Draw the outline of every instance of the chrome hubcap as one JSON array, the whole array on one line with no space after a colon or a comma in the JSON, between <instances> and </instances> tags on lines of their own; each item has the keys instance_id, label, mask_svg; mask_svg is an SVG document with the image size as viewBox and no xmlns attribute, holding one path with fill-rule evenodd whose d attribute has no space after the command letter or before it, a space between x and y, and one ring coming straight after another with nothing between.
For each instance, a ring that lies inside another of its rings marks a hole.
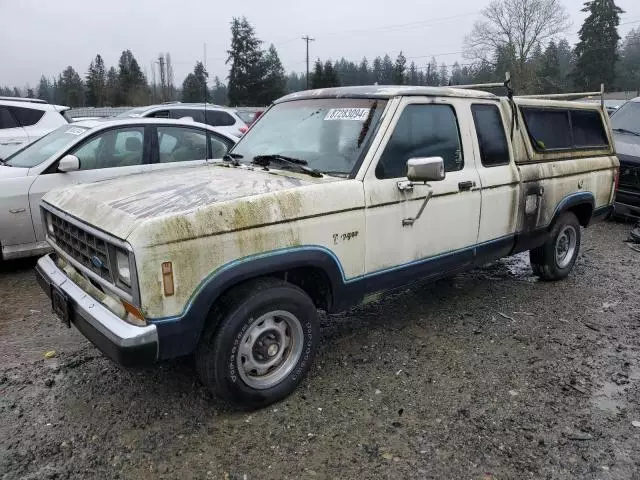
<instances>
[{"instance_id":1,"label":"chrome hubcap","mask_svg":"<svg viewBox=\"0 0 640 480\"><path fill-rule=\"evenodd\" d=\"M289 312L283 311L274 311L266 314L253 321L241 339L236 355L237 369L241 378L248 386L258 389L266 389L275 386L291 373L298 361L302 353L304 334L301 323L296 316Z\"/></svg>"},{"instance_id":2,"label":"chrome hubcap","mask_svg":"<svg viewBox=\"0 0 640 480\"><path fill-rule=\"evenodd\" d=\"M559 268L564 268L569 265L575 255L577 243L577 233L574 227L570 225L566 225L560 232L557 238L555 248L556 263Z\"/></svg>"}]
</instances>

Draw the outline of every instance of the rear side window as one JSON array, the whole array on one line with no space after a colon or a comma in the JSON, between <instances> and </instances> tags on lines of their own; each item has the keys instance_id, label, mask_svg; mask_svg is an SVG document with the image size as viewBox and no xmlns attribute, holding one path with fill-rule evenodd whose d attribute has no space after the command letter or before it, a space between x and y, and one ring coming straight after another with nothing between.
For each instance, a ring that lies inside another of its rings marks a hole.
<instances>
[{"instance_id":1,"label":"rear side window","mask_svg":"<svg viewBox=\"0 0 640 480\"><path fill-rule=\"evenodd\" d=\"M205 112L206 116L206 123L212 126L231 126L235 124L235 119L229 114L227 112L214 110L208 110Z\"/></svg>"},{"instance_id":2,"label":"rear side window","mask_svg":"<svg viewBox=\"0 0 640 480\"><path fill-rule=\"evenodd\" d=\"M578 147L599 147L608 145L607 138L602 123L600 114L596 111L590 110L574 110L570 112L574 141L574 145Z\"/></svg>"},{"instance_id":3,"label":"rear side window","mask_svg":"<svg viewBox=\"0 0 640 480\"><path fill-rule=\"evenodd\" d=\"M171 118L176 119L180 119L184 117L191 117L195 122L204 123L204 115L203 111L196 109L171 109Z\"/></svg>"},{"instance_id":4,"label":"rear side window","mask_svg":"<svg viewBox=\"0 0 640 480\"><path fill-rule=\"evenodd\" d=\"M149 115L148 116L148 117L153 118L169 118L169 111L167 110L162 110L160 111L154 112Z\"/></svg>"},{"instance_id":5,"label":"rear side window","mask_svg":"<svg viewBox=\"0 0 640 480\"><path fill-rule=\"evenodd\" d=\"M594 147L607 147L608 143L601 116L596 110L590 110L521 107L522 111L533 146L538 151L567 150Z\"/></svg>"},{"instance_id":6,"label":"rear side window","mask_svg":"<svg viewBox=\"0 0 640 480\"><path fill-rule=\"evenodd\" d=\"M0 129L16 128L20 126L14 118L7 107L0 107Z\"/></svg>"},{"instance_id":7,"label":"rear side window","mask_svg":"<svg viewBox=\"0 0 640 480\"><path fill-rule=\"evenodd\" d=\"M506 136L499 109L496 105L476 104L471 107L480 150L481 162L483 166L489 167L509 164L510 160Z\"/></svg>"},{"instance_id":8,"label":"rear side window","mask_svg":"<svg viewBox=\"0 0 640 480\"><path fill-rule=\"evenodd\" d=\"M27 108L15 107L9 107L14 116L21 125L21 126L26 127L34 125L42 118L45 112L41 110Z\"/></svg>"}]
</instances>

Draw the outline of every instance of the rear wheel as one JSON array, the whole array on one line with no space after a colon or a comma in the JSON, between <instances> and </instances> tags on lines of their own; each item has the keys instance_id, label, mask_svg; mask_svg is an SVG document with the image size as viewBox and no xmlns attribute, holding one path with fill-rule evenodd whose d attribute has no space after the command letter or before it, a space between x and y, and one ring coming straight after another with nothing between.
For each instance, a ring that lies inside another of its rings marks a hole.
<instances>
[{"instance_id":1,"label":"rear wheel","mask_svg":"<svg viewBox=\"0 0 640 480\"><path fill-rule=\"evenodd\" d=\"M233 289L225 295L212 319L211 325L203 335L196 354L196 360L199 376L209 390L233 404L248 407L261 407L285 398L294 390L308 371L316 351L319 334L316 308L309 296L298 287L277 279L265 278L249 282Z\"/></svg>"},{"instance_id":2,"label":"rear wheel","mask_svg":"<svg viewBox=\"0 0 640 480\"><path fill-rule=\"evenodd\" d=\"M545 243L541 246L530 251L530 260L533 272L543 280L559 280L565 278L571 271L577 259L579 252L581 241L581 234L580 225L575 215L571 212L564 212L556 221Z\"/></svg>"}]
</instances>

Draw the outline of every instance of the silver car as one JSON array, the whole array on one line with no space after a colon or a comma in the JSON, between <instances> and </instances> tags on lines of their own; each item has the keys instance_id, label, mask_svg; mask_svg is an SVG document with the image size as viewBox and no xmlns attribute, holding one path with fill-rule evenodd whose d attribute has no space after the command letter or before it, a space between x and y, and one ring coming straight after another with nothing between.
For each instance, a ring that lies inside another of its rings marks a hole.
<instances>
[{"instance_id":1,"label":"silver car","mask_svg":"<svg viewBox=\"0 0 640 480\"><path fill-rule=\"evenodd\" d=\"M88 120L62 126L15 153L0 163L0 261L42 254L49 249L40 216L39 204L43 195L51 189L103 180L131 174L140 174L156 170L191 165L204 164L208 159L222 158L236 141L235 137L214 127L189 121L139 118Z\"/></svg>"},{"instance_id":2,"label":"silver car","mask_svg":"<svg viewBox=\"0 0 640 480\"><path fill-rule=\"evenodd\" d=\"M212 104L196 103L168 102L170 103L137 107L117 115L121 118L127 117L164 118L180 119L189 118L194 122L203 123L216 127L222 131L239 138L248 130L248 126L241 118L236 110Z\"/></svg>"}]
</instances>

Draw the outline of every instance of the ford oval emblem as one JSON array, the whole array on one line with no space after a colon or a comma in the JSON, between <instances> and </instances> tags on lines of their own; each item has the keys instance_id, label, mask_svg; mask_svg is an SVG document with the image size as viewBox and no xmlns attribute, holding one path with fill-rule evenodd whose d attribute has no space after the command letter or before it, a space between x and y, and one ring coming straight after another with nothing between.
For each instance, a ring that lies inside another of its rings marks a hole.
<instances>
[{"instance_id":1,"label":"ford oval emblem","mask_svg":"<svg viewBox=\"0 0 640 480\"><path fill-rule=\"evenodd\" d=\"M104 267L104 262L97 256L95 255L90 258L91 262L96 268L101 269Z\"/></svg>"}]
</instances>

